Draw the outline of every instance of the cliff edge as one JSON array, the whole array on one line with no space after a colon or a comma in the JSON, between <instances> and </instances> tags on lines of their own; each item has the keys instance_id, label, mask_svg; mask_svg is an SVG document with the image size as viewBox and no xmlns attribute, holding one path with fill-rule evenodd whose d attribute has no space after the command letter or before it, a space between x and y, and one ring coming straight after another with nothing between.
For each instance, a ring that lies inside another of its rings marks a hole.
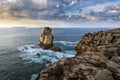
<instances>
[{"instance_id":1,"label":"cliff edge","mask_svg":"<svg viewBox=\"0 0 120 80\"><path fill-rule=\"evenodd\" d=\"M44 49L46 49L56 51L60 51L62 50L58 47L56 45L55 47L53 43L54 37L52 33L52 29L48 27L45 27L42 34L41 34L40 38L40 42L39 46Z\"/></svg>"},{"instance_id":2,"label":"cliff edge","mask_svg":"<svg viewBox=\"0 0 120 80\"><path fill-rule=\"evenodd\" d=\"M116 62L120 63L120 56L119 58L120 54L120 28L116 28L118 29L113 29L105 31L101 31L93 33L87 33L87 34L83 36L82 40L77 44L76 49L77 53L76 56L80 56L82 54L87 51L95 52L99 52L103 54L110 60L116 61Z\"/></svg>"},{"instance_id":3,"label":"cliff edge","mask_svg":"<svg viewBox=\"0 0 120 80\"><path fill-rule=\"evenodd\" d=\"M110 30L97 32L95 33L89 33L85 35L84 36L82 40L80 41L76 47L76 49L77 53L75 57L72 58L62 59L61 60L57 62L52 64L46 68L47 69L41 71L37 79L35 80L120 80L120 29L112 29Z\"/></svg>"}]
</instances>

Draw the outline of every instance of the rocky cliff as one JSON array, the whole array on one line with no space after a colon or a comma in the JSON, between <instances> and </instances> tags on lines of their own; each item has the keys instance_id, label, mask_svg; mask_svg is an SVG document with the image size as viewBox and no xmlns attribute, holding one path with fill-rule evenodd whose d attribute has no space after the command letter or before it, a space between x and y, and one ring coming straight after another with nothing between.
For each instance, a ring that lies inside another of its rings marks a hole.
<instances>
[{"instance_id":1,"label":"rocky cliff","mask_svg":"<svg viewBox=\"0 0 120 80\"><path fill-rule=\"evenodd\" d=\"M119 62L120 62L120 56L119 58L120 54L120 28L118 29L113 29L105 31L101 31L94 33L88 33L85 35L84 36L82 40L80 41L76 47L77 54L76 55L76 56L80 56L82 54L87 51L98 52L99 52L105 55L108 59L113 60ZM115 58L116 56L116 60Z\"/></svg>"},{"instance_id":2,"label":"rocky cliff","mask_svg":"<svg viewBox=\"0 0 120 80\"><path fill-rule=\"evenodd\" d=\"M58 47L54 46L53 41L54 37L52 33L52 29L48 27L45 27L43 32L40 37L40 47L44 49L47 49L55 51L60 51L62 50Z\"/></svg>"},{"instance_id":3,"label":"rocky cliff","mask_svg":"<svg viewBox=\"0 0 120 80\"><path fill-rule=\"evenodd\" d=\"M97 33L89 33L85 35L84 36L82 40L80 41L76 47L77 52L76 56L72 58L62 59L58 62L52 64L47 68L45 70L41 71L37 79L35 80L120 80L120 45L120 29L112 29L112 30L96 32Z\"/></svg>"}]
</instances>

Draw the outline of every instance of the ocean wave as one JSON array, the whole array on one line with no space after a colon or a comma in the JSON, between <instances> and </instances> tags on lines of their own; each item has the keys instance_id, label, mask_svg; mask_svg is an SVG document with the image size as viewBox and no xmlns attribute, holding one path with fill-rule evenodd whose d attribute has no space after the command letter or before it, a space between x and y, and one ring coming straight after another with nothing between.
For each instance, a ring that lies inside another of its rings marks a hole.
<instances>
[{"instance_id":1,"label":"ocean wave","mask_svg":"<svg viewBox=\"0 0 120 80\"><path fill-rule=\"evenodd\" d=\"M66 46L76 46L76 44L80 41L54 41L54 43L60 43Z\"/></svg>"},{"instance_id":2,"label":"ocean wave","mask_svg":"<svg viewBox=\"0 0 120 80\"><path fill-rule=\"evenodd\" d=\"M21 53L19 57L21 57L24 61L25 59L26 63L31 63L31 62L43 64L44 64L45 62L46 66L50 64L51 63L55 62L62 58L74 57L73 56L75 55L75 51L68 51L60 52L56 52L49 50L44 50L40 48L35 48L34 45L26 45L18 47L18 49Z\"/></svg>"}]
</instances>

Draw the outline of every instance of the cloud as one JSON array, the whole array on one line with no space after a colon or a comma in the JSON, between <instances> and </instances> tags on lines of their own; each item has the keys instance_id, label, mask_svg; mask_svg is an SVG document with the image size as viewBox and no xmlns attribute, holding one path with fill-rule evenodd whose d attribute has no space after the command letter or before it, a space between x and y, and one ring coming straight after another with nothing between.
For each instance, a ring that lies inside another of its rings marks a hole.
<instances>
[{"instance_id":1,"label":"cloud","mask_svg":"<svg viewBox=\"0 0 120 80\"><path fill-rule=\"evenodd\" d=\"M103 21L116 21L120 20L120 1L116 0L0 0L0 18L5 19L11 19L15 20L24 19L41 20L52 20L69 21Z\"/></svg>"}]
</instances>

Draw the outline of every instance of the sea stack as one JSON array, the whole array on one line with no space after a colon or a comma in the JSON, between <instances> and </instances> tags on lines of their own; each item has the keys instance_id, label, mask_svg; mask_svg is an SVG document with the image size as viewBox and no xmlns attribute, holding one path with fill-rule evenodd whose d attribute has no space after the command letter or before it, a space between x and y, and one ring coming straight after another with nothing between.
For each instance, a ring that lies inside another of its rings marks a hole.
<instances>
[{"instance_id":1,"label":"sea stack","mask_svg":"<svg viewBox=\"0 0 120 80\"><path fill-rule=\"evenodd\" d=\"M44 27L43 33L41 34L40 39L40 46L42 49L49 50L57 51L61 51L62 50L58 47L54 46L53 42L54 38L54 37L52 33L52 29L49 27Z\"/></svg>"}]
</instances>

